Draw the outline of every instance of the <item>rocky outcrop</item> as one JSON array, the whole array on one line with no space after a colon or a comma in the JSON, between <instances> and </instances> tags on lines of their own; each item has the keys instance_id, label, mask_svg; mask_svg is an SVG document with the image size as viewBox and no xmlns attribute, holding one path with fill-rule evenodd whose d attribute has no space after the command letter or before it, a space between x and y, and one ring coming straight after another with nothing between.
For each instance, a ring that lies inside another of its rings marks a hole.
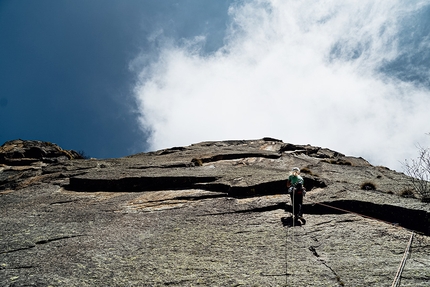
<instances>
[{"instance_id":1,"label":"rocky outcrop","mask_svg":"<svg viewBox=\"0 0 430 287\"><path fill-rule=\"evenodd\" d=\"M27 165L39 161L51 163L74 159L82 159L83 157L75 151L71 150L64 150L57 145L52 143L32 140L19 140L6 141L0 148L0 164L11 165Z\"/></svg>"},{"instance_id":2,"label":"rocky outcrop","mask_svg":"<svg viewBox=\"0 0 430 287\"><path fill-rule=\"evenodd\" d=\"M50 167L70 160L83 159L82 155L75 151L71 150L64 150L57 145L52 143L33 140L19 140L6 141L0 148L0 190L5 189L19 189L32 184L38 183L42 180L45 182L49 182L61 175L57 173L48 175Z\"/></svg>"},{"instance_id":3,"label":"rocky outcrop","mask_svg":"<svg viewBox=\"0 0 430 287\"><path fill-rule=\"evenodd\" d=\"M285 143L272 137L258 140L206 142L120 158L103 160L81 159L49 161L46 153L38 157L23 153L21 164L4 162L0 169L1 236L0 241L0 286L98 286L102 285L117 286L386 286L392 283L412 233L414 234L410 255L401 274L401 286L427 286L430 275L428 252L430 247L430 205L422 202L410 187L410 177L383 167L372 166L365 159L347 156L325 148ZM292 222L290 198L285 194L285 182L292 165L301 168L307 190L304 209L307 224L299 226ZM12 158L9 151L0 150L0 158ZM40 143L40 148L45 148L45 143ZM26 162L27 158L39 159Z\"/></svg>"}]
</instances>

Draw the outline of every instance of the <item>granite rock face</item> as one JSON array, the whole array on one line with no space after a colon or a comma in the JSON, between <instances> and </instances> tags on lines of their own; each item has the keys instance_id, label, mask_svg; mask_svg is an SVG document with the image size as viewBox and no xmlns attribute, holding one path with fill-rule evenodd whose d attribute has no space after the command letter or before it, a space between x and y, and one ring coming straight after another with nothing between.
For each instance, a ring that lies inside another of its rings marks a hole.
<instances>
[{"instance_id":1,"label":"granite rock face","mask_svg":"<svg viewBox=\"0 0 430 287\"><path fill-rule=\"evenodd\" d=\"M27 165L39 161L51 163L74 159L82 159L82 156L78 152L71 150L64 150L57 145L52 143L33 140L13 140L4 143L0 148L0 164L13 165Z\"/></svg>"},{"instance_id":2,"label":"granite rock face","mask_svg":"<svg viewBox=\"0 0 430 287\"><path fill-rule=\"evenodd\" d=\"M24 148L29 143L22 141L19 153L8 148L0 147L0 231L0 286L386 286L392 284L411 236L413 240L401 277L400 286L427 286L430 279L430 204L421 202L410 186L410 178L401 173L370 164L362 158L350 157L328 149L306 145L296 145L269 138L257 140L206 142L114 159L98 160L69 157L58 147L59 152L48 152L49 143L35 143L43 152L27 153ZM291 202L286 193L285 182L293 165L301 168L308 192L304 200L306 225L298 225L291 220Z\"/></svg>"}]
</instances>

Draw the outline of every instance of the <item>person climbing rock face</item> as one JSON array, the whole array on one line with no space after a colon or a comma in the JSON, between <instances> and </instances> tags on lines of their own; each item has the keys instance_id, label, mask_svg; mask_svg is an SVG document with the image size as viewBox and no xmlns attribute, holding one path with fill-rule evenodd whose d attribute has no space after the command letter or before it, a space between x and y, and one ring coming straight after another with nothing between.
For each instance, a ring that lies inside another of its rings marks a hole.
<instances>
[{"instance_id":1,"label":"person climbing rock face","mask_svg":"<svg viewBox=\"0 0 430 287\"><path fill-rule=\"evenodd\" d=\"M303 201L303 197L306 192L304 186L304 181L300 174L300 170L298 167L294 167L291 172L287 181L288 194L290 194L293 210L293 216L295 221L300 220L303 225L305 222L303 215L302 207Z\"/></svg>"}]
</instances>

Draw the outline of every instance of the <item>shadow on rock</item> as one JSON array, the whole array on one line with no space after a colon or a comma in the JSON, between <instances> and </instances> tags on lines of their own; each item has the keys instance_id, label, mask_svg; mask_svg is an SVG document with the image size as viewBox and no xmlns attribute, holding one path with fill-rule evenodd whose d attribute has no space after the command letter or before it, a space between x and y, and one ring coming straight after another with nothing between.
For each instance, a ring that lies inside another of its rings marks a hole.
<instances>
[{"instance_id":1,"label":"shadow on rock","mask_svg":"<svg viewBox=\"0 0 430 287\"><path fill-rule=\"evenodd\" d=\"M282 217L281 220L282 223L285 228L285 226L290 227L301 226L305 224L306 224L306 220L303 219L299 220L294 220L292 216L287 216L289 217Z\"/></svg>"}]
</instances>

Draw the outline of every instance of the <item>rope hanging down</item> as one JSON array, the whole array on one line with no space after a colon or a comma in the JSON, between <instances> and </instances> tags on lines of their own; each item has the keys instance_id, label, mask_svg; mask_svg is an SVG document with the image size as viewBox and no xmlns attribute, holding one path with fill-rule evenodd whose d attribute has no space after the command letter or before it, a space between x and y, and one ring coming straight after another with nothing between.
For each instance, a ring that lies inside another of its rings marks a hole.
<instances>
[{"instance_id":1,"label":"rope hanging down","mask_svg":"<svg viewBox=\"0 0 430 287\"><path fill-rule=\"evenodd\" d=\"M310 201L314 206L315 204L320 205L329 208L341 211L345 213L354 214L364 218L367 218L373 220L379 221L390 225L395 225L391 222L390 222L373 217L369 216L359 213L333 206L319 202L316 202L310 199L307 199L307 201ZM401 227L404 229L407 229L403 227Z\"/></svg>"},{"instance_id":2,"label":"rope hanging down","mask_svg":"<svg viewBox=\"0 0 430 287\"><path fill-rule=\"evenodd\" d=\"M289 229L287 229L286 238L286 286L288 286L288 245ZM293 226L292 230L293 236L291 237L295 237L294 234L295 221L294 218L295 211L294 207L295 203L294 205L295 196L293 191L292 196L292 228ZM293 246L291 243L291 258L293 258Z\"/></svg>"},{"instance_id":3,"label":"rope hanging down","mask_svg":"<svg viewBox=\"0 0 430 287\"><path fill-rule=\"evenodd\" d=\"M411 235L410 239L407 246L401 262L395 277L393 282L392 287L396 287L399 286L401 275L402 273L407 260L412 242L414 236L414 232L412 232Z\"/></svg>"},{"instance_id":4,"label":"rope hanging down","mask_svg":"<svg viewBox=\"0 0 430 287\"><path fill-rule=\"evenodd\" d=\"M400 279L408 257L415 232L411 231L411 235L401 262L393 282L391 287L398 287L400 283ZM310 201L314 204L318 204L326 207L342 211L347 213L354 214L355 214L362 217L371 219L386 223L392 225L392 223L379 219L368 216L358 213L343 209L325 204L313 201L314 200L307 199ZM407 230L409 229L403 228Z\"/></svg>"}]
</instances>

